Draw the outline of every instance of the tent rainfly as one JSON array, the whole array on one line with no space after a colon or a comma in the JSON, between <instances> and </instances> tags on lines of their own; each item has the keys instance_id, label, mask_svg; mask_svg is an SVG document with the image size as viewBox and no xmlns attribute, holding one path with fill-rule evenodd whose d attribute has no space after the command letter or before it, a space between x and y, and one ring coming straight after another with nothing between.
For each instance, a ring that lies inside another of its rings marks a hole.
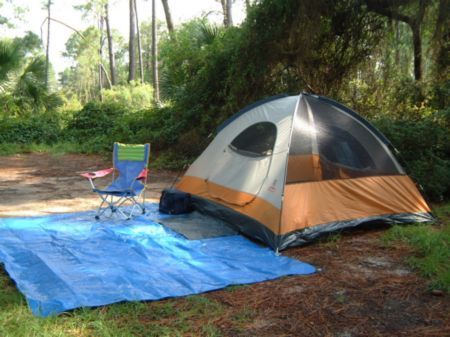
<instances>
[{"instance_id":1,"label":"tent rainfly","mask_svg":"<svg viewBox=\"0 0 450 337\"><path fill-rule=\"evenodd\" d=\"M297 96L280 95L257 102L240 111L219 126L216 137L188 170L176 187L181 191L191 193L196 209L219 218L237 227L242 233L266 243L276 251L308 242L322 234L367 223L401 223L430 221L434 220L429 207L413 182L393 155L391 144L381 132L355 112L328 98L303 93Z\"/></svg>"}]
</instances>

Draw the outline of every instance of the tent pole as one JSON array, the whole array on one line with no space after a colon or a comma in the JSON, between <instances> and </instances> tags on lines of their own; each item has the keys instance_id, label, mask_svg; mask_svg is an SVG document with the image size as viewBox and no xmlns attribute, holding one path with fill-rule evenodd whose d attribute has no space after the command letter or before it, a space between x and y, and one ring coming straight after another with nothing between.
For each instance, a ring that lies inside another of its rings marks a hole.
<instances>
[{"instance_id":1,"label":"tent pole","mask_svg":"<svg viewBox=\"0 0 450 337\"><path fill-rule=\"evenodd\" d=\"M281 228L282 216L284 200L284 193L287 177L288 169L289 155L289 151L291 144L294 125L295 121L295 117L297 114L299 108L299 104L301 96L301 92L298 96L297 102L292 115L292 120L290 133L285 162L285 172L284 179L282 187L281 202L280 213L277 236L281 235ZM276 256L280 255L279 250L278 243L277 241Z\"/></svg>"}]
</instances>

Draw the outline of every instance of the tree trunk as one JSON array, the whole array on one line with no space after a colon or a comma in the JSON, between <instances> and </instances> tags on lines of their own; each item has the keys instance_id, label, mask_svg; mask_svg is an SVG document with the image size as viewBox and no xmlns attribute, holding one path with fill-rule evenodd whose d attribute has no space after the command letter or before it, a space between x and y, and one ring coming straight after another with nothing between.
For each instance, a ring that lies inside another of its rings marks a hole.
<instances>
[{"instance_id":1,"label":"tree trunk","mask_svg":"<svg viewBox=\"0 0 450 337\"><path fill-rule=\"evenodd\" d=\"M422 58L421 27L427 4L426 0L419 0L419 9L416 16L408 16L398 12L390 7L383 2L380 2L376 0L366 0L366 2L368 9L374 12L387 17L394 20L401 21L407 23L410 27L412 32L413 38L414 70L414 77L416 81L420 81L422 77Z\"/></svg>"},{"instance_id":2,"label":"tree trunk","mask_svg":"<svg viewBox=\"0 0 450 337\"><path fill-rule=\"evenodd\" d=\"M395 37L396 44L395 55L395 62L398 66L400 63L400 38L399 23L398 21L394 21Z\"/></svg>"},{"instance_id":3,"label":"tree trunk","mask_svg":"<svg viewBox=\"0 0 450 337\"><path fill-rule=\"evenodd\" d=\"M109 60L111 81L112 85L116 85L115 63L115 60L113 48L113 42L110 25L109 16L109 6L107 1L105 4L105 19L107 36L108 46Z\"/></svg>"},{"instance_id":4,"label":"tree trunk","mask_svg":"<svg viewBox=\"0 0 450 337\"><path fill-rule=\"evenodd\" d=\"M151 36L149 39L144 40L143 46L144 62L144 74L145 78L148 82L152 83L152 55L152 45Z\"/></svg>"},{"instance_id":5,"label":"tree trunk","mask_svg":"<svg viewBox=\"0 0 450 337\"><path fill-rule=\"evenodd\" d=\"M103 101L102 88L103 90L103 72L102 68L103 50L103 16L100 16L99 21L100 38L99 43L99 50L98 48L99 56L99 62L98 66L99 76L99 93L100 101Z\"/></svg>"},{"instance_id":6,"label":"tree trunk","mask_svg":"<svg viewBox=\"0 0 450 337\"><path fill-rule=\"evenodd\" d=\"M232 21L232 0L220 0L221 6L222 6L223 14L224 17L223 22L225 27L229 27L232 26L233 22Z\"/></svg>"},{"instance_id":7,"label":"tree trunk","mask_svg":"<svg viewBox=\"0 0 450 337\"><path fill-rule=\"evenodd\" d=\"M229 27L233 26L232 13L232 0L226 0L226 5L227 9L226 13L227 17L227 27Z\"/></svg>"},{"instance_id":8,"label":"tree trunk","mask_svg":"<svg viewBox=\"0 0 450 337\"><path fill-rule=\"evenodd\" d=\"M135 78L135 70L136 66L135 53L135 26L136 28L135 21L135 11L134 0L129 0L129 21L130 25L129 30L129 71L128 82L132 82Z\"/></svg>"},{"instance_id":9,"label":"tree trunk","mask_svg":"<svg viewBox=\"0 0 450 337\"><path fill-rule=\"evenodd\" d=\"M46 88L48 88L49 76L49 56L50 36L50 32L51 12L51 0L48 0L47 5L47 31L47 35L46 54L45 73L45 84Z\"/></svg>"},{"instance_id":10,"label":"tree trunk","mask_svg":"<svg viewBox=\"0 0 450 337\"><path fill-rule=\"evenodd\" d=\"M416 81L420 81L422 78L422 53L421 32L420 25L416 23L413 24L415 25L411 25L412 32L413 38L413 42L414 64L414 77Z\"/></svg>"},{"instance_id":11,"label":"tree trunk","mask_svg":"<svg viewBox=\"0 0 450 337\"><path fill-rule=\"evenodd\" d=\"M422 60L422 49L421 28L422 24L425 13L426 4L426 0L419 0L419 10L416 17L413 19L411 27L413 35L414 60L414 70L415 80L419 81L423 78Z\"/></svg>"},{"instance_id":12,"label":"tree trunk","mask_svg":"<svg viewBox=\"0 0 450 337\"><path fill-rule=\"evenodd\" d=\"M137 0L134 0L134 5L136 21L137 36L138 52L139 67L140 79L141 83L144 83L144 70L143 65L142 54L141 39L139 23L137 5Z\"/></svg>"},{"instance_id":13,"label":"tree trunk","mask_svg":"<svg viewBox=\"0 0 450 337\"><path fill-rule=\"evenodd\" d=\"M223 16L223 22L224 26L227 26L227 19L226 10L227 12L226 0L220 0L221 6L222 6Z\"/></svg>"},{"instance_id":14,"label":"tree trunk","mask_svg":"<svg viewBox=\"0 0 450 337\"><path fill-rule=\"evenodd\" d=\"M167 27L169 32L170 37L173 38L174 36L174 27L173 23L169 6L168 1L169 0L162 0L162 2L165 14Z\"/></svg>"},{"instance_id":15,"label":"tree trunk","mask_svg":"<svg viewBox=\"0 0 450 337\"><path fill-rule=\"evenodd\" d=\"M160 100L159 91L158 65L158 60L157 55L158 57L157 49L156 18L155 1L157 0L152 0L152 67L153 77L154 95L154 99L156 104L158 104Z\"/></svg>"},{"instance_id":16,"label":"tree trunk","mask_svg":"<svg viewBox=\"0 0 450 337\"><path fill-rule=\"evenodd\" d=\"M450 0L439 0L438 15L436 22L432 40L432 53L435 65L433 70L434 76L437 80L443 80L449 75L450 59L450 26L449 21L450 14L448 10L450 6Z\"/></svg>"}]
</instances>

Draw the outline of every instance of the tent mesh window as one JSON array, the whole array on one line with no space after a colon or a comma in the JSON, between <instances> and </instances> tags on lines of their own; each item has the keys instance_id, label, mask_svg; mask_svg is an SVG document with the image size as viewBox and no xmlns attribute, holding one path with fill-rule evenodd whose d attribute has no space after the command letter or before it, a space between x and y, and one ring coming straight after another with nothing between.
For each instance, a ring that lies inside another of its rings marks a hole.
<instances>
[{"instance_id":1,"label":"tent mesh window","mask_svg":"<svg viewBox=\"0 0 450 337\"><path fill-rule=\"evenodd\" d=\"M362 123L336 107L313 98L307 98L307 102L299 109L294 119L294 125L290 150L287 183L294 183L304 181L354 178L370 176L402 174L400 167L391 153L375 135ZM301 164L293 165L300 157L311 157L309 161L303 160ZM303 174L309 170L304 165L309 165L310 174Z\"/></svg>"},{"instance_id":2,"label":"tent mesh window","mask_svg":"<svg viewBox=\"0 0 450 337\"><path fill-rule=\"evenodd\" d=\"M260 122L249 127L242 132L233 140L229 146L231 149L243 155L255 157L271 155L274 147L277 131L276 127L273 123L267 122Z\"/></svg>"}]
</instances>

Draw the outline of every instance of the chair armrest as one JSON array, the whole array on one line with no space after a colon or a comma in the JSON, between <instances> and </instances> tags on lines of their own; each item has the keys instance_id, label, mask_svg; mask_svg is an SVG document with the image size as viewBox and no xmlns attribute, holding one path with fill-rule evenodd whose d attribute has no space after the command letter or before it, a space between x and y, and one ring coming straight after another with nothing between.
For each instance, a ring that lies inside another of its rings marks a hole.
<instances>
[{"instance_id":1,"label":"chair armrest","mask_svg":"<svg viewBox=\"0 0 450 337\"><path fill-rule=\"evenodd\" d=\"M147 168L144 168L136 179L137 180L145 180L147 179L147 175L149 171Z\"/></svg>"},{"instance_id":2,"label":"chair armrest","mask_svg":"<svg viewBox=\"0 0 450 337\"><path fill-rule=\"evenodd\" d=\"M114 171L114 168L108 168L110 169L105 169L93 172L87 172L79 175L90 180L94 180L94 179L103 177L108 175Z\"/></svg>"}]
</instances>

